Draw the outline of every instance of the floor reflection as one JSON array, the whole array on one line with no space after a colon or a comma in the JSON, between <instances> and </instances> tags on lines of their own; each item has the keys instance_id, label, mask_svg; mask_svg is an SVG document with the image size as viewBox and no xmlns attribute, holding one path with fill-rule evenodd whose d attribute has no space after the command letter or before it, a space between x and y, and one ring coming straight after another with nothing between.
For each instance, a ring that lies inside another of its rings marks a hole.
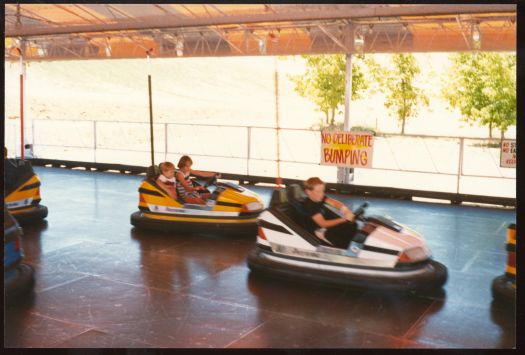
<instances>
[{"instance_id":1,"label":"floor reflection","mask_svg":"<svg viewBox=\"0 0 525 355\"><path fill-rule=\"evenodd\" d=\"M140 255L140 267L144 285L148 287L165 289L166 285L170 285L169 289L173 291L185 286L189 283L190 275L187 264L185 259L178 256L173 246L187 241L183 238L165 240L171 236L150 233L136 228L132 228L131 233L132 239L139 243Z\"/></svg>"},{"instance_id":2,"label":"floor reflection","mask_svg":"<svg viewBox=\"0 0 525 355\"><path fill-rule=\"evenodd\" d=\"M35 222L29 225L25 225L23 228L22 245L24 252L25 262L30 263L28 264L41 262L42 248L42 237L44 232L48 230L48 221L44 219Z\"/></svg>"},{"instance_id":3,"label":"floor reflection","mask_svg":"<svg viewBox=\"0 0 525 355\"><path fill-rule=\"evenodd\" d=\"M133 228L130 233L132 240L138 243L139 248L141 273L146 286L155 288L168 289L172 291L178 291L206 278L214 279L219 272L233 265L237 265L245 262L245 255L244 250L248 249L250 245L246 238L240 237L192 235L179 235L171 233L161 233Z\"/></svg>"},{"instance_id":4,"label":"floor reflection","mask_svg":"<svg viewBox=\"0 0 525 355\"><path fill-rule=\"evenodd\" d=\"M337 347L344 344L348 347L374 347L373 344L364 344L372 337L382 345L377 347L417 346L418 337L413 335L416 325L423 317L430 317L441 310L443 302L421 297L410 293L370 291L363 289L335 287L321 287L317 285L271 277L257 273L250 273L247 279L247 287L257 300L257 307L263 320L265 311L275 312L282 318L282 322L289 322L290 330L285 327L281 331L293 333L287 335L291 344L295 344L299 347L319 346L326 347ZM279 346L279 339L276 338L275 329L263 327L253 339L246 339L239 345L268 347ZM317 330L329 337L339 333L348 333L340 339L341 344L327 342L320 339L313 341L306 335L315 336ZM296 324L296 319L302 319L301 325ZM440 291L433 297L442 295Z\"/></svg>"},{"instance_id":5,"label":"floor reflection","mask_svg":"<svg viewBox=\"0 0 525 355\"><path fill-rule=\"evenodd\" d=\"M490 310L490 314L491 320L501 328L501 336L500 341L497 347L507 347L512 346L514 349L516 346L516 333L515 329L516 319L516 304L511 304L499 301L493 300L491 304Z\"/></svg>"}]
</instances>

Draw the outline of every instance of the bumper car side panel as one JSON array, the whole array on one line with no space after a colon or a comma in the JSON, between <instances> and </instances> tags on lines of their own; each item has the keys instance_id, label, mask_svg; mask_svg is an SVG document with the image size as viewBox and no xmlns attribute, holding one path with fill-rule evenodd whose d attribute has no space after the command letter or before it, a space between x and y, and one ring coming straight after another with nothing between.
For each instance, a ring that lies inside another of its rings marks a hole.
<instances>
[{"instance_id":1,"label":"bumper car side panel","mask_svg":"<svg viewBox=\"0 0 525 355\"><path fill-rule=\"evenodd\" d=\"M48 210L46 206L42 205L33 205L26 207L18 209L10 209L9 211L14 218L22 225L33 221L46 218L48 214Z\"/></svg>"},{"instance_id":2,"label":"bumper car side panel","mask_svg":"<svg viewBox=\"0 0 525 355\"><path fill-rule=\"evenodd\" d=\"M18 296L26 293L32 290L35 282L34 275L34 271L32 267L28 264L20 263L16 268L16 272L12 277L5 279L4 277L4 286L6 299L7 301L14 300Z\"/></svg>"},{"instance_id":3,"label":"bumper car side panel","mask_svg":"<svg viewBox=\"0 0 525 355\"><path fill-rule=\"evenodd\" d=\"M248 267L255 272L264 272L277 277L331 285L335 286L400 291L432 289L441 287L447 281L447 272L446 267L438 262L431 260L421 265L417 268L407 269L383 269L347 266L335 266L323 265L319 263L299 260L288 260L257 246L248 256Z\"/></svg>"},{"instance_id":4,"label":"bumper car side panel","mask_svg":"<svg viewBox=\"0 0 525 355\"><path fill-rule=\"evenodd\" d=\"M514 283L505 275L502 275L495 278L492 283L492 295L495 300L500 301L506 302L513 305L516 301L516 288Z\"/></svg>"},{"instance_id":5,"label":"bumper car side panel","mask_svg":"<svg viewBox=\"0 0 525 355\"><path fill-rule=\"evenodd\" d=\"M153 219L151 214L138 211L131 215L131 224L139 228L169 232L192 233L213 233L236 234L251 234L255 235L257 232L256 222L257 216L230 218L203 218L199 216L162 216L156 215Z\"/></svg>"}]
</instances>

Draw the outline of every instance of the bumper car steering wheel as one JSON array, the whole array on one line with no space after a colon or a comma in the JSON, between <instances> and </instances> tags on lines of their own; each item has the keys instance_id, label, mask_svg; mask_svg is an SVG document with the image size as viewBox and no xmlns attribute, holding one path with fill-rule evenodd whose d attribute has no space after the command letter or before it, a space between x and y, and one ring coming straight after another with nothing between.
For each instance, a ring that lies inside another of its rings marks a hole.
<instances>
[{"instance_id":1,"label":"bumper car steering wheel","mask_svg":"<svg viewBox=\"0 0 525 355\"><path fill-rule=\"evenodd\" d=\"M206 182L204 185L205 189L206 188L212 185L215 185L217 181L217 175L213 175L215 176L210 177Z\"/></svg>"},{"instance_id":2,"label":"bumper car steering wheel","mask_svg":"<svg viewBox=\"0 0 525 355\"><path fill-rule=\"evenodd\" d=\"M357 208L353 213L355 217L354 217L356 220L361 218L363 215L365 211L365 209L370 205L366 202L365 202Z\"/></svg>"}]
</instances>

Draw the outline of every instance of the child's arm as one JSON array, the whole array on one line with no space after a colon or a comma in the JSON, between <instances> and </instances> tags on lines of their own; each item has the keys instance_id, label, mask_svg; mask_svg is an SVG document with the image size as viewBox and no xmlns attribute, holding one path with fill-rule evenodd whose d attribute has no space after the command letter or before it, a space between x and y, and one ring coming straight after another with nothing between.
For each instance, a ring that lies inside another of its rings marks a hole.
<instances>
[{"instance_id":1,"label":"child's arm","mask_svg":"<svg viewBox=\"0 0 525 355\"><path fill-rule=\"evenodd\" d=\"M345 207L344 204L339 201L336 200L328 197L326 197L325 202L330 205L336 208L336 209L340 209L344 207Z\"/></svg>"},{"instance_id":2,"label":"child's arm","mask_svg":"<svg viewBox=\"0 0 525 355\"><path fill-rule=\"evenodd\" d=\"M339 218L328 220L327 220L323 217L321 213L317 213L311 217L315 222L318 225L322 228L328 228L347 222L347 219L343 218Z\"/></svg>"},{"instance_id":3,"label":"child's arm","mask_svg":"<svg viewBox=\"0 0 525 355\"><path fill-rule=\"evenodd\" d=\"M193 175L201 177L212 177L218 174L219 173L213 172L208 172L196 170L192 170L189 172Z\"/></svg>"},{"instance_id":4,"label":"child's arm","mask_svg":"<svg viewBox=\"0 0 525 355\"><path fill-rule=\"evenodd\" d=\"M184 178L184 176L182 172L177 172L176 177L176 178L186 190L192 192L197 190L192 186L189 185Z\"/></svg>"},{"instance_id":5,"label":"child's arm","mask_svg":"<svg viewBox=\"0 0 525 355\"><path fill-rule=\"evenodd\" d=\"M177 200L177 192L174 186L164 184L160 179L157 179L156 183L169 195L172 199Z\"/></svg>"},{"instance_id":6,"label":"child's arm","mask_svg":"<svg viewBox=\"0 0 525 355\"><path fill-rule=\"evenodd\" d=\"M172 186L167 186L165 190L166 190L168 194L173 200L177 200L177 193L176 189Z\"/></svg>"},{"instance_id":7,"label":"child's arm","mask_svg":"<svg viewBox=\"0 0 525 355\"><path fill-rule=\"evenodd\" d=\"M342 213L344 214L347 219L352 221L354 220L354 216L352 212L341 202L331 198L327 197L326 196L325 202L330 205L336 208Z\"/></svg>"}]
</instances>

